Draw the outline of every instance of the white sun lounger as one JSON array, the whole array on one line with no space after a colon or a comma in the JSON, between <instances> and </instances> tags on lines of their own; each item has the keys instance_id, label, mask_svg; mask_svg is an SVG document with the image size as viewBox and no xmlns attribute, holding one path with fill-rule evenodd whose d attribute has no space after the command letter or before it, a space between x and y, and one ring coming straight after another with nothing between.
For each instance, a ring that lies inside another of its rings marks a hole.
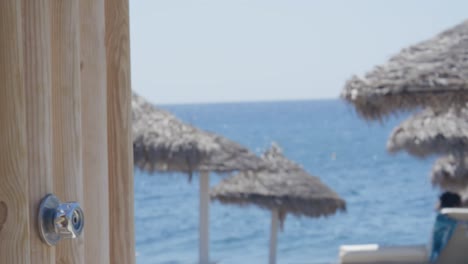
<instances>
[{"instance_id":1,"label":"white sun lounger","mask_svg":"<svg viewBox=\"0 0 468 264\"><path fill-rule=\"evenodd\" d=\"M404 264L429 264L430 247L426 245L406 246L380 246L376 244L369 244L367 245L344 245L340 247L339 260L339 264ZM452 236L445 247L440 254L436 264L461 264L468 263L468 208L445 208L440 212L459 222Z\"/></svg>"}]
</instances>

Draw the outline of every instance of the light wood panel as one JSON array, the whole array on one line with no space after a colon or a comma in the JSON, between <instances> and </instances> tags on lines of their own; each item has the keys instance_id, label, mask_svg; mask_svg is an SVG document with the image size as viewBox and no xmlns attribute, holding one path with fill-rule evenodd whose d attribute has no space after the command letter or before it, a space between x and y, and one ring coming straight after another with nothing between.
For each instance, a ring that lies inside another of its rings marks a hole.
<instances>
[{"instance_id":1,"label":"light wood panel","mask_svg":"<svg viewBox=\"0 0 468 264\"><path fill-rule=\"evenodd\" d=\"M56 195L63 201L77 201L83 205L82 149L81 118L81 107L79 37L79 1L72 1L52 0L51 4L52 32L52 102L53 132L53 161L54 187ZM77 239L61 241L56 247L56 263L71 264L84 264L84 242L83 235Z\"/></svg>"},{"instance_id":2,"label":"light wood panel","mask_svg":"<svg viewBox=\"0 0 468 264\"><path fill-rule=\"evenodd\" d=\"M31 262L39 264L50 264L55 263L55 248L47 246L40 238L36 219L39 205L42 198L53 191L52 158L52 139L51 106L52 101L51 92L51 61L50 6L48 0L22 0L24 61L26 102L26 119L28 150L28 166L30 218L30 228Z\"/></svg>"},{"instance_id":3,"label":"light wood panel","mask_svg":"<svg viewBox=\"0 0 468 264\"><path fill-rule=\"evenodd\" d=\"M82 105L83 161L83 173L85 194L83 207L86 214L86 227L84 230L85 242L85 263L96 263L103 264L110 263L109 232L108 168L107 147L107 115L106 72L105 33L104 0L80 0L80 31Z\"/></svg>"},{"instance_id":4,"label":"light wood panel","mask_svg":"<svg viewBox=\"0 0 468 264\"><path fill-rule=\"evenodd\" d=\"M29 214L26 139L26 120L25 101L23 77L24 73L23 68L21 8L21 1L0 1L0 136L0 150L4 153L0 155L0 263L28 264L30 259L29 230Z\"/></svg>"},{"instance_id":5,"label":"light wood panel","mask_svg":"<svg viewBox=\"0 0 468 264\"><path fill-rule=\"evenodd\" d=\"M135 263L134 211L133 168L133 155L131 139L131 103L129 25L129 11L128 0L105 0L106 49L107 59L107 93L108 127L109 183L109 193L111 257L111 264L130 264Z\"/></svg>"}]
</instances>

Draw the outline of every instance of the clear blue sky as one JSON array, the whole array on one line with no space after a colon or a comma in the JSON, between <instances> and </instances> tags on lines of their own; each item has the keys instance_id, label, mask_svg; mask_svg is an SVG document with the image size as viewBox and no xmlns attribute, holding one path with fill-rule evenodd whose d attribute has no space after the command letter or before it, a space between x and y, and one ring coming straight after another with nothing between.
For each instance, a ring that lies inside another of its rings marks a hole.
<instances>
[{"instance_id":1,"label":"clear blue sky","mask_svg":"<svg viewBox=\"0 0 468 264\"><path fill-rule=\"evenodd\" d=\"M375 65L383 62L402 48L431 36L468 18L468 0L320 0L130 0L130 15L132 74L132 88L153 102L162 104L173 103L222 102L337 98L345 82L353 73L362 74Z\"/></svg>"}]
</instances>

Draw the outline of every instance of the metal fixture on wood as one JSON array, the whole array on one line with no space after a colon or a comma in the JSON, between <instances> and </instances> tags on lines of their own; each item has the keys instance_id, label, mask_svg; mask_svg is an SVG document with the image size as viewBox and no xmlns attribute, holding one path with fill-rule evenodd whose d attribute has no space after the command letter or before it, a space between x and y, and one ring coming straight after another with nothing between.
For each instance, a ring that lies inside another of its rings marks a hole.
<instances>
[{"instance_id":1,"label":"metal fixture on wood","mask_svg":"<svg viewBox=\"0 0 468 264\"><path fill-rule=\"evenodd\" d=\"M53 246L63 239L72 239L81 235L84 225L84 215L79 203L73 202L61 203L59 199L53 194L48 194L41 202L39 209L38 222L41 239L48 245Z\"/></svg>"}]
</instances>

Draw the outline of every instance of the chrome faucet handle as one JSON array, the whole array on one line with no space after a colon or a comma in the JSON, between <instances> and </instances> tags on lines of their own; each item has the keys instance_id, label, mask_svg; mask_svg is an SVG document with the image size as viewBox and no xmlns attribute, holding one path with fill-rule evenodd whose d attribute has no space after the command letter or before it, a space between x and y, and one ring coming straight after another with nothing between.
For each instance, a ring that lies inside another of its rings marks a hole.
<instances>
[{"instance_id":1,"label":"chrome faucet handle","mask_svg":"<svg viewBox=\"0 0 468 264\"><path fill-rule=\"evenodd\" d=\"M61 203L59 199L54 194L48 194L41 202L39 210L39 229L42 240L49 245L53 246L63 239L73 239L80 236L84 227L84 214L78 202Z\"/></svg>"}]
</instances>

